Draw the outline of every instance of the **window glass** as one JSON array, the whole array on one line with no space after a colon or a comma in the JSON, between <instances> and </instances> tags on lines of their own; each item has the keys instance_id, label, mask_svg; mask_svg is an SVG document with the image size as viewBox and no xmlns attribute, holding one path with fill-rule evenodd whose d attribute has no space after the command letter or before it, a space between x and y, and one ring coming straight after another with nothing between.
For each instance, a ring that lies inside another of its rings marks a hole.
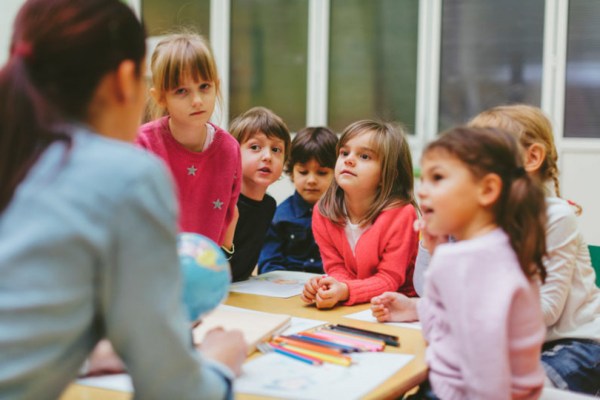
<instances>
[{"instance_id":1,"label":"window glass","mask_svg":"<svg viewBox=\"0 0 600 400\"><path fill-rule=\"evenodd\" d=\"M190 29L201 34L207 38L209 37L210 27L210 0L142 0L142 17L146 26L148 36L156 36L165 34L175 30Z\"/></svg>"},{"instance_id":2,"label":"window glass","mask_svg":"<svg viewBox=\"0 0 600 400\"><path fill-rule=\"evenodd\" d=\"M233 0L231 4L231 23L230 118L234 117L254 106L263 106L271 109L283 119L292 131L296 131L305 126L306 122L308 6L308 0Z\"/></svg>"},{"instance_id":3,"label":"window glass","mask_svg":"<svg viewBox=\"0 0 600 400\"><path fill-rule=\"evenodd\" d=\"M600 138L600 23L600 2L596 0L570 0L569 7L569 20L567 50L566 81L565 94L565 116L564 137L589 137Z\"/></svg>"},{"instance_id":4,"label":"window glass","mask_svg":"<svg viewBox=\"0 0 600 400\"><path fill-rule=\"evenodd\" d=\"M331 23L328 100L328 123L335 131L340 131L350 123L360 119L372 118L400 121L413 133L415 122L416 84L418 28L418 2L413 0L331 0Z\"/></svg>"},{"instance_id":5,"label":"window glass","mask_svg":"<svg viewBox=\"0 0 600 400\"><path fill-rule=\"evenodd\" d=\"M456 125L464 123L481 111L496 105L519 102L528 103L539 106L541 101L541 92L543 49L544 11L544 0L444 0L442 11L441 53L439 107L439 129L444 130Z\"/></svg>"}]
</instances>

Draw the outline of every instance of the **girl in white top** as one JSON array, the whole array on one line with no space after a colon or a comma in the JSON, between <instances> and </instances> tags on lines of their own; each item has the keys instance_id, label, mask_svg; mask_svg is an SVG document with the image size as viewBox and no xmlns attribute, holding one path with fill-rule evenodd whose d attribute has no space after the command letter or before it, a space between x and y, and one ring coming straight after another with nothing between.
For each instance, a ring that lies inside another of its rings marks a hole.
<instances>
[{"instance_id":1,"label":"girl in white top","mask_svg":"<svg viewBox=\"0 0 600 400\"><path fill-rule=\"evenodd\" d=\"M538 107L519 104L495 107L479 114L470 122L470 126L490 126L502 128L516 134L524 151L524 162L526 171L544 183L546 191L547 216L546 235L548 256L545 260L547 278L541 289L541 302L547 333L542 355L542 362L551 383L559 388L600 395L600 290L595 283L595 273L591 263L588 247L578 227L576 214L581 214L581 207L560 198L557 161L558 155L554 144L551 123Z\"/></svg>"},{"instance_id":2,"label":"girl in white top","mask_svg":"<svg viewBox=\"0 0 600 400\"><path fill-rule=\"evenodd\" d=\"M547 277L541 288L541 302L547 333L541 361L548 377L547 384L560 388L594 394L600 394L600 290L595 284L595 273L591 265L589 250L577 225L576 214L581 213L581 207L560 198L556 150L550 122L539 108L527 105L509 105L492 108L476 116L469 125L476 127L488 126L502 128L516 134L524 151L524 165L528 174L537 178L545 184L547 212L546 237L548 254L544 261ZM397 293L386 293L372 299L372 311L379 321L404 321L417 319L415 306L418 299L408 298ZM434 249L420 247L415 270L415 276L422 276L428 260L427 252ZM425 242L439 239L424 236ZM418 293L423 286L415 284Z\"/></svg>"}]
</instances>

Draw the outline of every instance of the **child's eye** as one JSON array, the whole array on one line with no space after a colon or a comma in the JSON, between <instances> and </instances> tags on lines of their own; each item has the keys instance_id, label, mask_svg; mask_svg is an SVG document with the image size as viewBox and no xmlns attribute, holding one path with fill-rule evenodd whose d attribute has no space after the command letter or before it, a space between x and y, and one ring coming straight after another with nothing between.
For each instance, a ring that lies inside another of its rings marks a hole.
<instances>
[{"instance_id":1,"label":"child's eye","mask_svg":"<svg viewBox=\"0 0 600 400\"><path fill-rule=\"evenodd\" d=\"M341 155L339 156L346 156L350 153L346 150L340 150L339 154Z\"/></svg>"},{"instance_id":2,"label":"child's eye","mask_svg":"<svg viewBox=\"0 0 600 400\"><path fill-rule=\"evenodd\" d=\"M280 153L284 150L279 147L273 147L272 150L275 153Z\"/></svg>"},{"instance_id":3,"label":"child's eye","mask_svg":"<svg viewBox=\"0 0 600 400\"><path fill-rule=\"evenodd\" d=\"M329 173L329 171L325 170L321 170L317 172L317 175L320 176L327 176Z\"/></svg>"},{"instance_id":4,"label":"child's eye","mask_svg":"<svg viewBox=\"0 0 600 400\"><path fill-rule=\"evenodd\" d=\"M297 172L301 175L307 175L308 173L308 171L306 170L298 170Z\"/></svg>"},{"instance_id":5,"label":"child's eye","mask_svg":"<svg viewBox=\"0 0 600 400\"><path fill-rule=\"evenodd\" d=\"M261 148L258 144L254 144L249 146L250 149L256 151L260 150Z\"/></svg>"},{"instance_id":6,"label":"child's eye","mask_svg":"<svg viewBox=\"0 0 600 400\"><path fill-rule=\"evenodd\" d=\"M361 153L360 158L364 160L368 160L372 158L367 154L362 154Z\"/></svg>"},{"instance_id":7,"label":"child's eye","mask_svg":"<svg viewBox=\"0 0 600 400\"><path fill-rule=\"evenodd\" d=\"M432 181L439 181L443 179L444 177L440 174L433 174L431 178Z\"/></svg>"},{"instance_id":8,"label":"child's eye","mask_svg":"<svg viewBox=\"0 0 600 400\"><path fill-rule=\"evenodd\" d=\"M188 92L187 91L185 88L178 88L174 90L174 94L177 95L182 95Z\"/></svg>"},{"instance_id":9,"label":"child's eye","mask_svg":"<svg viewBox=\"0 0 600 400\"><path fill-rule=\"evenodd\" d=\"M200 90L206 91L207 90L211 88L211 84L207 83L204 83L200 85Z\"/></svg>"}]
</instances>

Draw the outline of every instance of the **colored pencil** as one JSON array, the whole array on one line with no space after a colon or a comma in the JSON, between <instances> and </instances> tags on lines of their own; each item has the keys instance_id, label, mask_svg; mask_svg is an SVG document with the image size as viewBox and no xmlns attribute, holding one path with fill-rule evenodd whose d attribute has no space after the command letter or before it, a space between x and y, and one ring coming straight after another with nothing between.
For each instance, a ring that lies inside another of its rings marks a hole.
<instances>
[{"instance_id":1,"label":"colored pencil","mask_svg":"<svg viewBox=\"0 0 600 400\"><path fill-rule=\"evenodd\" d=\"M328 327L318 330L321 331L331 333L352 339L362 341L373 344L379 346L385 346L385 342L384 340L356 333L338 330Z\"/></svg>"},{"instance_id":2,"label":"colored pencil","mask_svg":"<svg viewBox=\"0 0 600 400\"><path fill-rule=\"evenodd\" d=\"M399 347L400 345L398 336L381 333L359 328L338 324L329 325L330 329L349 332L359 334L366 336L380 339L384 341L388 345Z\"/></svg>"},{"instance_id":3,"label":"colored pencil","mask_svg":"<svg viewBox=\"0 0 600 400\"><path fill-rule=\"evenodd\" d=\"M315 337L307 332L300 332L294 335L286 336L294 339L312 343L336 349L340 349L344 353L354 352L361 351L358 348L341 344L335 343Z\"/></svg>"},{"instance_id":4,"label":"colored pencil","mask_svg":"<svg viewBox=\"0 0 600 400\"><path fill-rule=\"evenodd\" d=\"M338 349L321 345L310 343L304 341L291 338L287 337L278 336L273 339L276 343L280 344L282 343L304 348L308 350L313 350L325 354L329 354L334 356L338 356L343 355L342 349Z\"/></svg>"},{"instance_id":5,"label":"colored pencil","mask_svg":"<svg viewBox=\"0 0 600 400\"><path fill-rule=\"evenodd\" d=\"M321 331L316 331L312 332L301 332L300 335L310 337L331 343L337 345L347 346L348 347L354 349L354 351L378 351L373 344L365 342L360 342L357 340L352 340L332 333Z\"/></svg>"},{"instance_id":6,"label":"colored pencil","mask_svg":"<svg viewBox=\"0 0 600 400\"><path fill-rule=\"evenodd\" d=\"M320 331L313 332L312 335L323 340L328 340L337 343L355 347L363 351L379 351L383 350L384 346L383 344L376 344L372 343L362 340L348 337L337 333L332 331L318 330Z\"/></svg>"},{"instance_id":7,"label":"colored pencil","mask_svg":"<svg viewBox=\"0 0 600 400\"><path fill-rule=\"evenodd\" d=\"M344 366L349 366L352 364L352 360L349 356L335 355L326 354L296 346L287 344L283 344L282 348L283 347L286 349L292 350L299 353L316 358L324 362L326 362Z\"/></svg>"},{"instance_id":8,"label":"colored pencil","mask_svg":"<svg viewBox=\"0 0 600 400\"><path fill-rule=\"evenodd\" d=\"M313 365L322 365L323 361L315 357L300 353L291 349L288 349L271 342L269 344L273 349L273 351L278 353L308 364Z\"/></svg>"}]
</instances>

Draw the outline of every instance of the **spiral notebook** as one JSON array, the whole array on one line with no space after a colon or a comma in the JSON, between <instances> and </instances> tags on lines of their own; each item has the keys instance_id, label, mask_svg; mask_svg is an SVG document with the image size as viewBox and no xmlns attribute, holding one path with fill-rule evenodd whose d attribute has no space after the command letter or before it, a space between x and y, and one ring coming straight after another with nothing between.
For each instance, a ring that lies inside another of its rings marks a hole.
<instances>
[{"instance_id":1,"label":"spiral notebook","mask_svg":"<svg viewBox=\"0 0 600 400\"><path fill-rule=\"evenodd\" d=\"M244 338L248 345L248 354L252 353L259 342L268 340L273 336L279 333L287 328L291 321L290 315L269 313L244 309L225 305L221 305L204 317L199 325L193 329L193 339L195 344L200 344L208 331L214 328L221 327L226 330L230 330L237 329L242 331Z\"/></svg>"}]
</instances>

